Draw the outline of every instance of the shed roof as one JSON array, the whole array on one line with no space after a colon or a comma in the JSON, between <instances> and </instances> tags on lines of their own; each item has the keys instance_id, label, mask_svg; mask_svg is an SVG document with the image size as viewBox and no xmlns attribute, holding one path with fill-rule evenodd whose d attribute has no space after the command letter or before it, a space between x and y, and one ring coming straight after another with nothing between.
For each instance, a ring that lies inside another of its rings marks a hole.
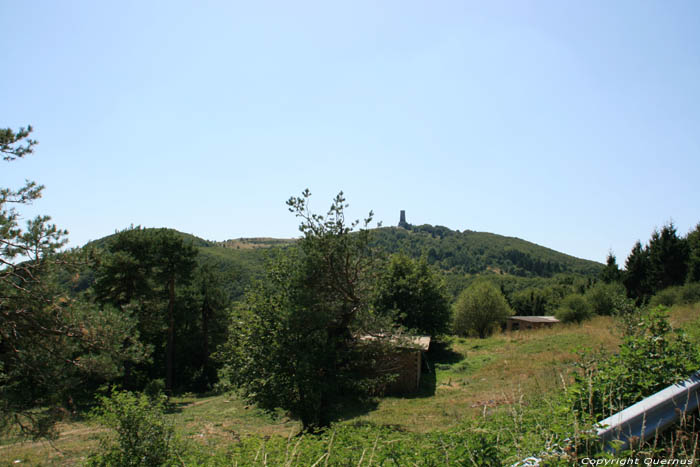
<instances>
[{"instance_id":1,"label":"shed roof","mask_svg":"<svg viewBox=\"0 0 700 467\"><path fill-rule=\"evenodd\" d=\"M387 338L393 344L400 348L411 349L415 349L424 351L428 350L430 344L431 338L430 336L408 336L404 335L396 336L387 336L384 334L379 334L377 335L367 335L359 336L359 341L371 341L382 338Z\"/></svg>"},{"instance_id":2,"label":"shed roof","mask_svg":"<svg viewBox=\"0 0 700 467\"><path fill-rule=\"evenodd\" d=\"M556 323L561 322L553 316L512 316L507 319L509 320L520 321L538 323Z\"/></svg>"}]
</instances>

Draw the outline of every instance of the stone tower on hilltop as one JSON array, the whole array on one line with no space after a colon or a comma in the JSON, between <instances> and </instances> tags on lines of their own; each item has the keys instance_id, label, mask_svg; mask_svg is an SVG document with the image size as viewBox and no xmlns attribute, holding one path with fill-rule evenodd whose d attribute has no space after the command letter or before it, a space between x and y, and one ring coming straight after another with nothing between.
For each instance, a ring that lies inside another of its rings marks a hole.
<instances>
[{"instance_id":1,"label":"stone tower on hilltop","mask_svg":"<svg viewBox=\"0 0 700 467\"><path fill-rule=\"evenodd\" d=\"M398 226L403 228L407 228L410 226L409 225L406 221L405 210L401 210L400 213L400 219L398 225Z\"/></svg>"}]
</instances>

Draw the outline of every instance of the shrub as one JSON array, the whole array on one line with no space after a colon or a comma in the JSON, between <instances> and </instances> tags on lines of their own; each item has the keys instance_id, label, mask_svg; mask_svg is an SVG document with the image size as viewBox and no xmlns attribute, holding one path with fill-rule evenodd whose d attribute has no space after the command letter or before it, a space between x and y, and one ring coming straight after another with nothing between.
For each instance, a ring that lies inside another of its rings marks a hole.
<instances>
[{"instance_id":1,"label":"shrub","mask_svg":"<svg viewBox=\"0 0 700 467\"><path fill-rule=\"evenodd\" d=\"M156 401L162 398L165 394L165 382L162 378L150 380L145 386L143 392L151 401Z\"/></svg>"},{"instance_id":2,"label":"shrub","mask_svg":"<svg viewBox=\"0 0 700 467\"><path fill-rule=\"evenodd\" d=\"M652 297L649 303L652 307L660 306L671 307L679 303L679 291L680 287L674 286L662 290Z\"/></svg>"},{"instance_id":3,"label":"shrub","mask_svg":"<svg viewBox=\"0 0 700 467\"><path fill-rule=\"evenodd\" d=\"M582 413L601 418L611 415L672 384L681 381L689 376L700 367L700 352L683 334L672 329L668 321L667 308L659 307L643 313L639 312L626 317L625 335L619 353L603 360L597 355L581 365L584 371L576 376L576 381L569 391L569 395L573 408Z\"/></svg>"},{"instance_id":4,"label":"shrub","mask_svg":"<svg viewBox=\"0 0 700 467\"><path fill-rule=\"evenodd\" d=\"M600 315L608 315L617 314L621 311L617 308L626 295L626 291L624 287L621 283L615 282L607 284L602 282L597 282L592 288L588 290L585 296L591 306L593 313Z\"/></svg>"},{"instance_id":5,"label":"shrub","mask_svg":"<svg viewBox=\"0 0 700 467\"><path fill-rule=\"evenodd\" d=\"M685 305L700 302L700 282L692 282L679 286L673 286L662 290L652 297L650 301L650 306L655 306L662 305L668 307L675 305Z\"/></svg>"},{"instance_id":6,"label":"shrub","mask_svg":"<svg viewBox=\"0 0 700 467\"><path fill-rule=\"evenodd\" d=\"M176 457L176 446L173 427L164 417L164 397L154 400L143 394L138 395L127 391L122 392L114 390L110 396L101 398L100 406L93 414L94 419L113 430L112 434L100 439L100 452L90 457L87 465L94 466L160 466L166 464Z\"/></svg>"},{"instance_id":7,"label":"shrub","mask_svg":"<svg viewBox=\"0 0 700 467\"><path fill-rule=\"evenodd\" d=\"M592 315L592 309L590 303L582 295L576 294L572 294L564 298L560 307L556 314L557 318L564 322L575 322L579 323L584 320L589 319Z\"/></svg>"},{"instance_id":8,"label":"shrub","mask_svg":"<svg viewBox=\"0 0 700 467\"><path fill-rule=\"evenodd\" d=\"M505 321L508 316L512 315L512 310L501 292L492 284L488 282L475 282L461 293L455 304L453 329L456 334L464 335L475 334L484 339L493 332L494 327Z\"/></svg>"},{"instance_id":9,"label":"shrub","mask_svg":"<svg viewBox=\"0 0 700 467\"><path fill-rule=\"evenodd\" d=\"M688 283L681 287L679 291L679 299L681 304L691 304L695 303L700 302L700 282L691 282L693 283Z\"/></svg>"}]
</instances>

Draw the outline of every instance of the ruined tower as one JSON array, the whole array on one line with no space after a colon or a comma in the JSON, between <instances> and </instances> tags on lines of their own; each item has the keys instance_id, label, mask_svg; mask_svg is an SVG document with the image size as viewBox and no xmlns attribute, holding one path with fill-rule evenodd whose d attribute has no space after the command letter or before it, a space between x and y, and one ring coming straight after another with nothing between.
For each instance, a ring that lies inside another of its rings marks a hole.
<instances>
[{"instance_id":1,"label":"ruined tower","mask_svg":"<svg viewBox=\"0 0 700 467\"><path fill-rule=\"evenodd\" d=\"M403 228L407 228L410 226L409 225L406 221L405 210L401 210L400 213L400 219L398 225L398 226Z\"/></svg>"}]
</instances>

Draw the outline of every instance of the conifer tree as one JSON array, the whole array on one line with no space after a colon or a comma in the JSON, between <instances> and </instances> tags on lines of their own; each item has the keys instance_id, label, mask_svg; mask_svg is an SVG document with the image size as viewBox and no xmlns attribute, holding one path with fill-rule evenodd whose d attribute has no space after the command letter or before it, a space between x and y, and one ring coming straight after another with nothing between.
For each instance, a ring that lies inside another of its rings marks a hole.
<instances>
[{"instance_id":1,"label":"conifer tree","mask_svg":"<svg viewBox=\"0 0 700 467\"><path fill-rule=\"evenodd\" d=\"M700 223L698 223L694 230L690 232L686 238L687 240L689 252L688 261L688 271L687 282L695 282L700 281Z\"/></svg>"},{"instance_id":2,"label":"conifer tree","mask_svg":"<svg viewBox=\"0 0 700 467\"><path fill-rule=\"evenodd\" d=\"M622 273L619 268L617 264L615 255L610 251L607 256L606 261L606 265L600 274L600 279L606 283L619 282L622 277Z\"/></svg>"},{"instance_id":3,"label":"conifer tree","mask_svg":"<svg viewBox=\"0 0 700 467\"><path fill-rule=\"evenodd\" d=\"M640 303L651 294L651 290L649 286L650 278L650 265L648 256L648 249L642 247L641 242L637 240L625 263L625 273L623 277L623 282L627 290L628 297L636 300Z\"/></svg>"},{"instance_id":4,"label":"conifer tree","mask_svg":"<svg viewBox=\"0 0 700 467\"><path fill-rule=\"evenodd\" d=\"M686 240L678 236L676 229L672 221L664 225L660 232L654 231L651 237L648 247L649 271L650 289L655 293L668 287L676 285L682 285L687 277L688 264L688 246Z\"/></svg>"},{"instance_id":5,"label":"conifer tree","mask_svg":"<svg viewBox=\"0 0 700 467\"><path fill-rule=\"evenodd\" d=\"M157 367L163 368L166 390L173 391L174 381L176 318L176 286L189 284L195 269L197 252L196 248L186 242L173 231L166 229L144 229L137 227L120 232L111 240L108 246L109 253L98 268L95 289L98 299L103 303L109 303L122 309L134 309L139 322L139 326L145 341L155 347L157 356L164 355L164 368L156 363Z\"/></svg>"},{"instance_id":6,"label":"conifer tree","mask_svg":"<svg viewBox=\"0 0 700 467\"><path fill-rule=\"evenodd\" d=\"M17 424L24 433L36 437L51 434L51 428L63 409L73 409L75 401L87 381L107 381L121 374L124 361L144 358L130 316L119 315L111 308L101 309L78 296L69 294L69 287L60 279L77 272L87 259L75 253L62 250L67 241L67 232L50 223L50 216L40 216L28 221L25 227L20 226L21 208L40 198L44 187L28 180L20 189L0 188L0 422ZM6 162L32 154L36 141L29 139L32 127L15 132L10 129L0 129L0 149Z\"/></svg>"}]
</instances>

